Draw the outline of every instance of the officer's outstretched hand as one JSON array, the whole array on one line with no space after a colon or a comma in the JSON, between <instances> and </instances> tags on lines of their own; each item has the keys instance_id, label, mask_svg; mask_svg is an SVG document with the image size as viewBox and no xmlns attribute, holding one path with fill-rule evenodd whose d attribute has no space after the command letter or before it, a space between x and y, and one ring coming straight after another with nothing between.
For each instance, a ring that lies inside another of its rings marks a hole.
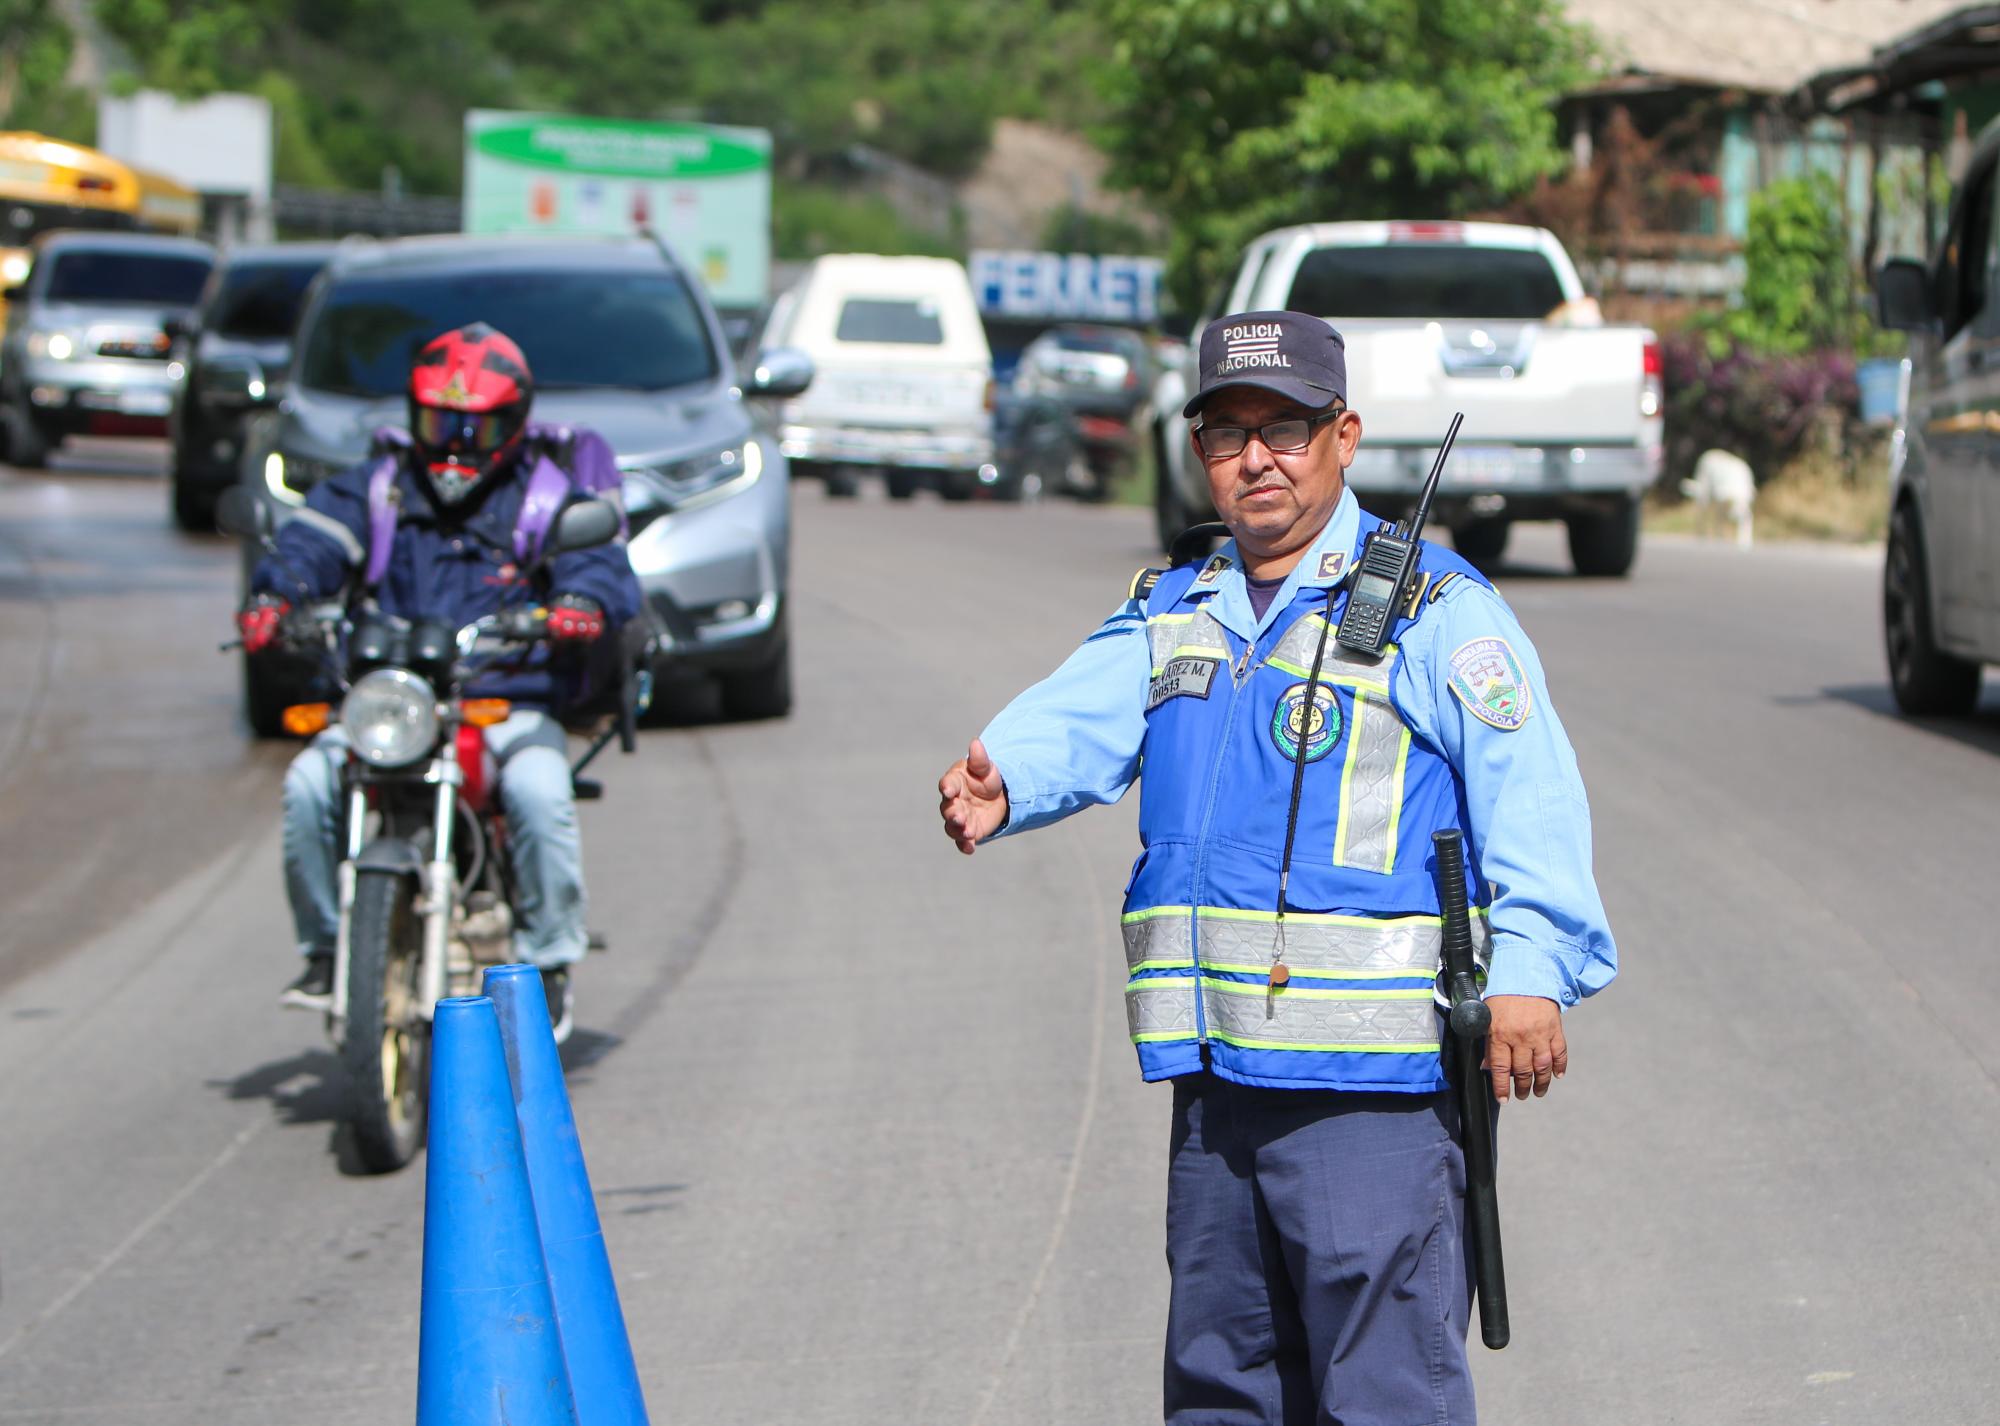
<instances>
[{"instance_id":1,"label":"officer's outstretched hand","mask_svg":"<svg viewBox=\"0 0 2000 1426\"><path fill-rule=\"evenodd\" d=\"M1535 996L1495 995L1485 1000L1491 1014L1486 1067L1490 1075L1496 1101L1508 1100L1510 1085L1515 1099L1546 1096L1553 1080L1564 1075L1567 1068L1567 1050L1560 1009L1553 1000Z\"/></svg>"},{"instance_id":2,"label":"officer's outstretched hand","mask_svg":"<svg viewBox=\"0 0 2000 1426\"><path fill-rule=\"evenodd\" d=\"M979 738L970 743L967 757L956 761L939 781L940 810L945 832L963 854L972 855L978 842L1005 826L1010 808L1004 782Z\"/></svg>"}]
</instances>

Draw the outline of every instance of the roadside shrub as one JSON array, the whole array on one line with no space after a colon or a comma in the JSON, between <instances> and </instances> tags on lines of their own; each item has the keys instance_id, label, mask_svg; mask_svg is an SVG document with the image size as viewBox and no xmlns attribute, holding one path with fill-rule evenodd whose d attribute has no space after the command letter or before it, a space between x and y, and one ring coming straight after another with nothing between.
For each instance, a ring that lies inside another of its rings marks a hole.
<instances>
[{"instance_id":1,"label":"roadside shrub","mask_svg":"<svg viewBox=\"0 0 2000 1426\"><path fill-rule=\"evenodd\" d=\"M1761 485L1802 454L1815 451L1837 456L1851 448L1860 405L1854 356L1848 351L1823 350L1794 354L1766 354L1715 332L1686 331L1662 337L1662 356L1665 393L1666 481L1672 489L1691 472L1701 452L1716 447L1733 451L1749 462Z\"/></svg>"}]
</instances>

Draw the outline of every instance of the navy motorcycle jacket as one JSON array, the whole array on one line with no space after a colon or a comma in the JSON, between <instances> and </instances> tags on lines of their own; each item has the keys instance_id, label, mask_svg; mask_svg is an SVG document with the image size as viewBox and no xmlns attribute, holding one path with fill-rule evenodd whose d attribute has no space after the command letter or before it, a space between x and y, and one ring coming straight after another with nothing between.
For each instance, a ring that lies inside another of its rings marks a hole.
<instances>
[{"instance_id":1,"label":"navy motorcycle jacket","mask_svg":"<svg viewBox=\"0 0 2000 1426\"><path fill-rule=\"evenodd\" d=\"M385 566L371 593L382 613L412 620L435 619L459 628L499 609L569 595L588 597L604 610L608 638L640 612L641 593L622 538L609 545L555 555L532 581L523 577L515 533L539 451L533 445L471 510L442 516L404 458L394 473L395 527ZM283 598L295 605L362 592L370 542L370 484L379 456L315 486L276 534L277 553L261 560L252 574L251 591ZM578 650L555 651L540 643L509 663L483 673L464 689L471 696L507 698L524 708L560 714L578 694L585 670Z\"/></svg>"}]
</instances>

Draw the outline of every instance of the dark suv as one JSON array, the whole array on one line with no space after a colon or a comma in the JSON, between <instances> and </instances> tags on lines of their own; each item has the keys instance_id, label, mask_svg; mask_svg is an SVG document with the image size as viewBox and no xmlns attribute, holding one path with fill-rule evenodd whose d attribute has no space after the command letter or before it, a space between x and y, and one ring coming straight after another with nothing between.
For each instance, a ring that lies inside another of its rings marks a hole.
<instances>
[{"instance_id":1,"label":"dark suv","mask_svg":"<svg viewBox=\"0 0 2000 1426\"><path fill-rule=\"evenodd\" d=\"M233 246L220 255L193 318L177 327L176 356L186 370L168 419L172 448L172 503L176 521L188 530L212 529L215 502L222 490L239 481L245 425L257 407L276 396L289 363L292 336L307 288L337 249L332 243Z\"/></svg>"}]
</instances>

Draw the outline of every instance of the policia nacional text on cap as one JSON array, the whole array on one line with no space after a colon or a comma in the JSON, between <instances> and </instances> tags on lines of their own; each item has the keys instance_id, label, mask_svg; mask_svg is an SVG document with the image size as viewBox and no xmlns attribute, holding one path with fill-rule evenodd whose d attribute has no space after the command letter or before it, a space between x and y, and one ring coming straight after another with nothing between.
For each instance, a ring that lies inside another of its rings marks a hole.
<instances>
[{"instance_id":1,"label":"policia nacional text on cap","mask_svg":"<svg viewBox=\"0 0 2000 1426\"><path fill-rule=\"evenodd\" d=\"M1568 1066L1561 1011L1611 982L1617 954L1593 880L1585 788L1531 642L1488 580L1448 550L1422 545L1417 582L1380 657L1358 656L1327 637L1347 604L1347 575L1377 518L1362 511L1343 480L1362 437L1362 417L1347 409L1344 343L1326 322L1291 312L1254 312L1213 321L1199 339L1200 387L1184 410L1229 539L1210 559L1146 578L1056 672L1012 701L939 781L943 827L962 853L1140 789L1141 852L1123 905L1127 1019L1144 1078L1173 1082L1167 1234L1171 1280L1163 1409L1171 1426L1235 1423L1473 1423L1463 1165L1436 993L1442 931L1432 834L1463 831L1474 944L1492 1017L1488 1064L1495 1099L1541 1096Z\"/></svg>"}]
</instances>

